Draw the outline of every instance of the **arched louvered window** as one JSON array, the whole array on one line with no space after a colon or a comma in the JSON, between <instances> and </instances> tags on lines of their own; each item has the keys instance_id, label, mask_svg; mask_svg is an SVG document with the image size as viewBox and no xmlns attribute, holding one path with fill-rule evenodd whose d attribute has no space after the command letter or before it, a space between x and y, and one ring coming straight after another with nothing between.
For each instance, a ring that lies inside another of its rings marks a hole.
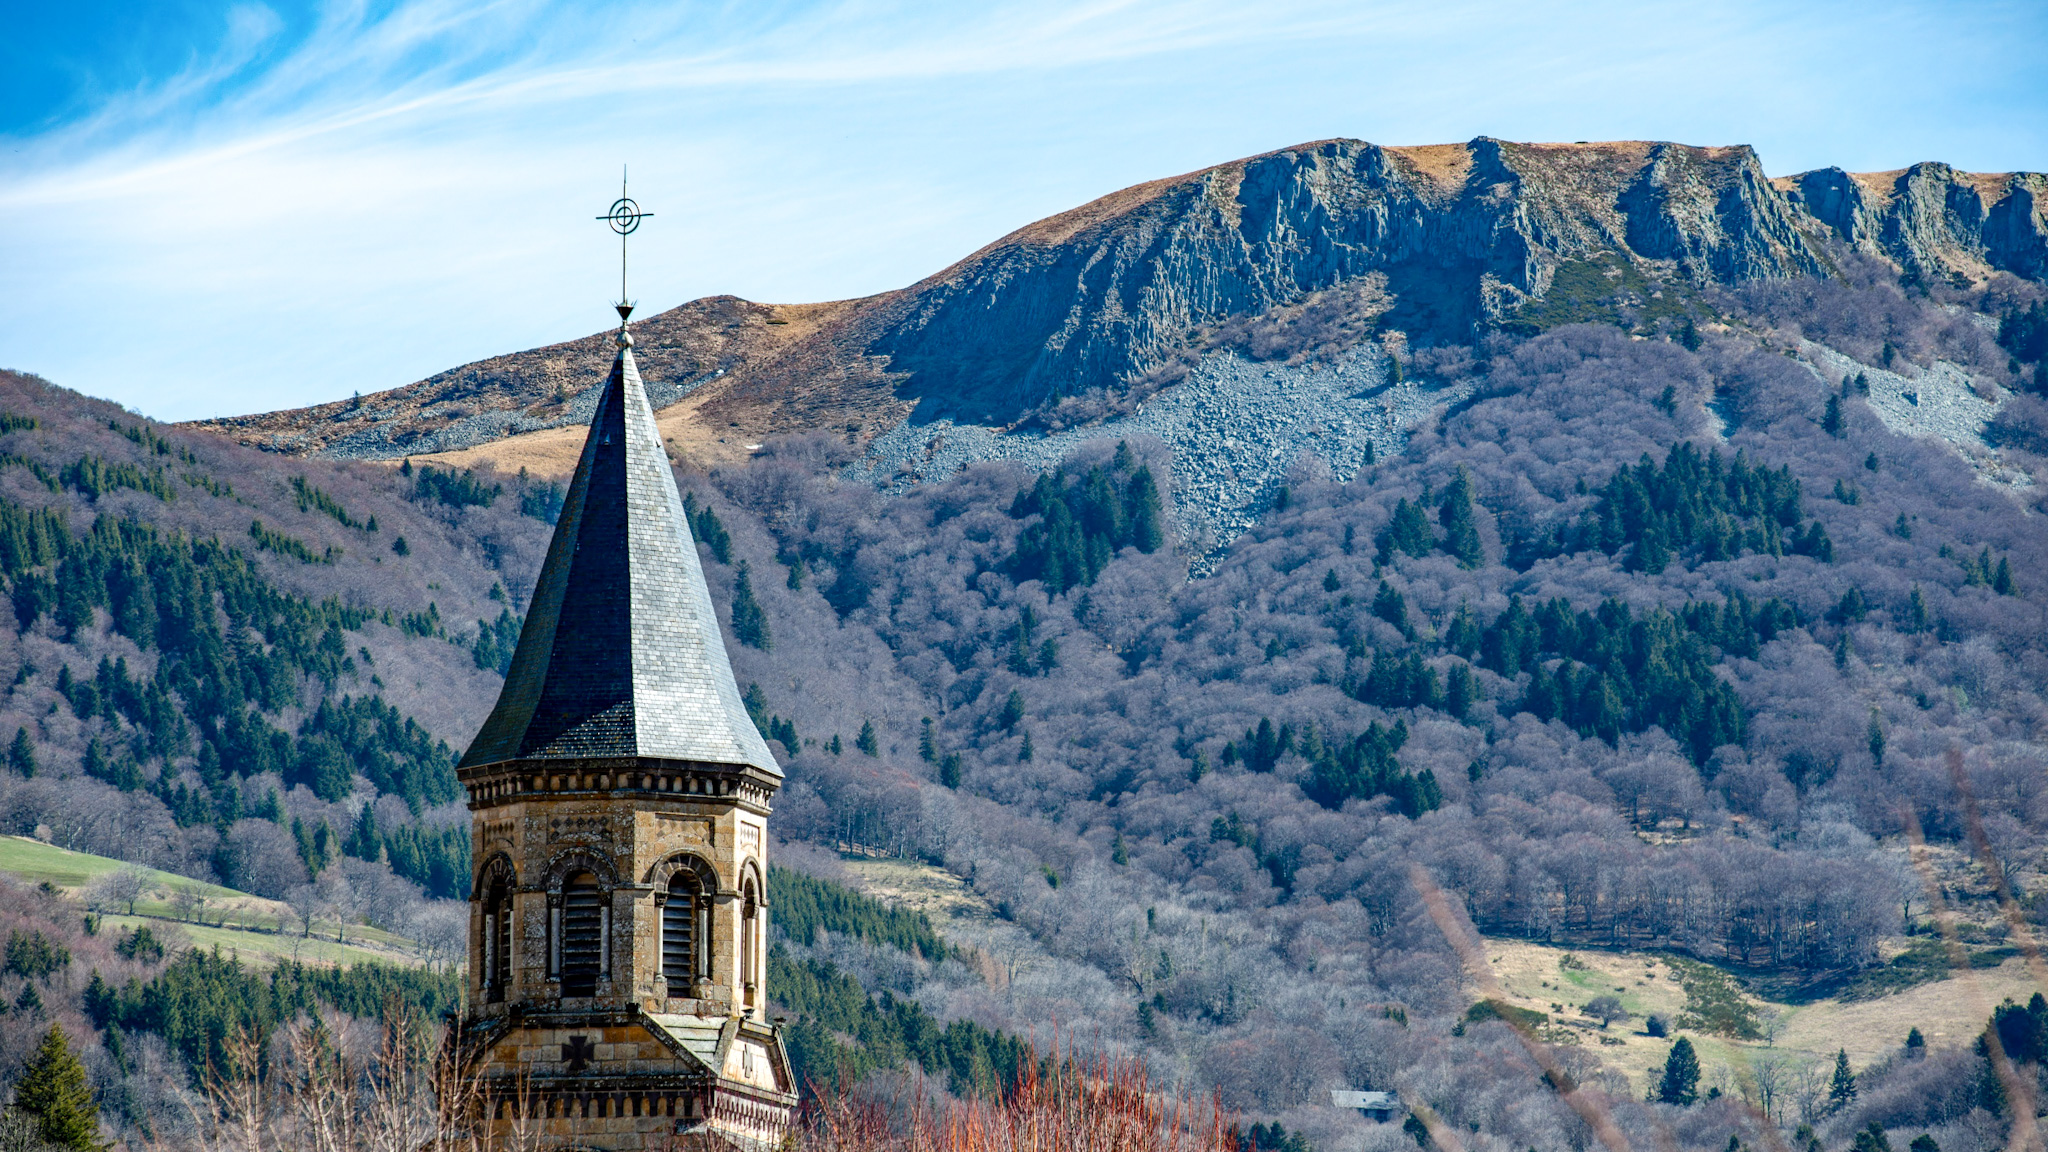
<instances>
[{"instance_id":1,"label":"arched louvered window","mask_svg":"<svg viewBox=\"0 0 2048 1152\"><path fill-rule=\"evenodd\" d=\"M491 886L484 900L482 972L486 1002L502 1002L506 998L511 976L512 904L510 890L502 881Z\"/></svg>"},{"instance_id":2,"label":"arched louvered window","mask_svg":"<svg viewBox=\"0 0 2048 1152\"><path fill-rule=\"evenodd\" d=\"M678 870L670 882L667 900L662 909L662 970L672 997L689 995L691 987L708 977L708 950L705 946L710 937L710 902L701 882L691 870Z\"/></svg>"},{"instance_id":3,"label":"arched louvered window","mask_svg":"<svg viewBox=\"0 0 2048 1152\"><path fill-rule=\"evenodd\" d=\"M588 871L569 876L563 885L559 950L559 968L562 995L566 997L588 997L596 994L598 982L607 965L608 907L596 876Z\"/></svg>"},{"instance_id":4,"label":"arched louvered window","mask_svg":"<svg viewBox=\"0 0 2048 1152\"><path fill-rule=\"evenodd\" d=\"M757 957L760 945L759 903L757 889L753 879L750 875L743 887L742 942L740 962L740 979L744 986L744 1004L749 1010L755 1007L759 982Z\"/></svg>"}]
</instances>

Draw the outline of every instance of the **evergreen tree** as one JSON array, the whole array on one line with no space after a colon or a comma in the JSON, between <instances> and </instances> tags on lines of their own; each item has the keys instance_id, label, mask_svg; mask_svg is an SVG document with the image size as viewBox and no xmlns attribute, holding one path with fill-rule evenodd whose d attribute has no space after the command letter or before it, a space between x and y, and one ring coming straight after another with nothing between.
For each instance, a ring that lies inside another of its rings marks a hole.
<instances>
[{"instance_id":1,"label":"evergreen tree","mask_svg":"<svg viewBox=\"0 0 2048 1152\"><path fill-rule=\"evenodd\" d=\"M1419 558L1427 556L1436 545L1422 502L1411 503L1404 497L1397 502L1392 518L1377 538L1378 562L1383 565L1391 562L1395 553L1404 553Z\"/></svg>"},{"instance_id":2,"label":"evergreen tree","mask_svg":"<svg viewBox=\"0 0 2048 1152\"><path fill-rule=\"evenodd\" d=\"M855 747L867 756L876 757L879 753L879 745L876 731L871 721L864 719L862 727L856 738Z\"/></svg>"},{"instance_id":3,"label":"evergreen tree","mask_svg":"<svg viewBox=\"0 0 2048 1152\"><path fill-rule=\"evenodd\" d=\"M997 718L998 725L1005 731L1013 729L1023 718L1025 710L1025 702L1019 691L1013 689L1008 695Z\"/></svg>"},{"instance_id":4,"label":"evergreen tree","mask_svg":"<svg viewBox=\"0 0 2048 1152\"><path fill-rule=\"evenodd\" d=\"M1998 563L1996 571L1991 580L1991 585L1994 591L2001 595L2016 595L2016 590L2011 571L2008 558L2001 557Z\"/></svg>"},{"instance_id":5,"label":"evergreen tree","mask_svg":"<svg viewBox=\"0 0 2048 1152\"><path fill-rule=\"evenodd\" d=\"M355 827L345 840L342 847L345 854L357 859L374 862L382 858L383 852L383 840L377 828L373 802L366 802L361 808Z\"/></svg>"},{"instance_id":6,"label":"evergreen tree","mask_svg":"<svg viewBox=\"0 0 2048 1152\"><path fill-rule=\"evenodd\" d=\"M1406 638L1413 639L1414 631L1409 619L1404 596L1385 580L1380 580L1372 605L1374 615L1394 626Z\"/></svg>"},{"instance_id":7,"label":"evergreen tree","mask_svg":"<svg viewBox=\"0 0 2048 1152\"><path fill-rule=\"evenodd\" d=\"M1893 1152L1881 1122L1871 1121L1864 1130L1857 1132L1851 1147L1851 1152Z\"/></svg>"},{"instance_id":8,"label":"evergreen tree","mask_svg":"<svg viewBox=\"0 0 2048 1152\"><path fill-rule=\"evenodd\" d=\"M1831 436L1839 438L1843 434L1844 422L1839 397L1830 394L1827 401L1822 423L1823 430Z\"/></svg>"},{"instance_id":9,"label":"evergreen tree","mask_svg":"<svg viewBox=\"0 0 2048 1152\"><path fill-rule=\"evenodd\" d=\"M1916 1026L1909 1029L1904 1045L1908 1058L1920 1058L1925 1055L1926 1045L1924 1037L1920 1030Z\"/></svg>"},{"instance_id":10,"label":"evergreen tree","mask_svg":"<svg viewBox=\"0 0 2048 1152\"><path fill-rule=\"evenodd\" d=\"M31 778L36 775L38 768L34 747L25 727L19 727L8 752L9 767L22 776Z\"/></svg>"},{"instance_id":11,"label":"evergreen tree","mask_svg":"<svg viewBox=\"0 0 2048 1152\"><path fill-rule=\"evenodd\" d=\"M1657 1089L1657 1099L1662 1103L1689 1106L1698 1100L1697 1088L1701 1069L1695 1049L1688 1038L1680 1037L1672 1047Z\"/></svg>"},{"instance_id":12,"label":"evergreen tree","mask_svg":"<svg viewBox=\"0 0 2048 1152\"><path fill-rule=\"evenodd\" d=\"M1882 768L1887 742L1881 723L1881 715L1877 709L1873 707L1868 723L1866 737L1868 749L1876 765Z\"/></svg>"},{"instance_id":13,"label":"evergreen tree","mask_svg":"<svg viewBox=\"0 0 2048 1152\"><path fill-rule=\"evenodd\" d=\"M731 609L731 619L734 635L741 643L769 652L773 646L769 626L764 613L754 596L748 564L743 560L738 567Z\"/></svg>"},{"instance_id":14,"label":"evergreen tree","mask_svg":"<svg viewBox=\"0 0 2048 1152\"><path fill-rule=\"evenodd\" d=\"M1466 664L1460 662L1453 665L1447 677L1445 693L1445 710L1454 717L1463 719L1478 696L1477 684Z\"/></svg>"},{"instance_id":15,"label":"evergreen tree","mask_svg":"<svg viewBox=\"0 0 2048 1152\"><path fill-rule=\"evenodd\" d=\"M840 735L835 732L831 741L827 747L832 754L836 756L843 754L843 748Z\"/></svg>"},{"instance_id":16,"label":"evergreen tree","mask_svg":"<svg viewBox=\"0 0 2048 1152\"><path fill-rule=\"evenodd\" d=\"M1688 316L1681 327L1678 337L1678 342L1688 351L1697 351L1703 342L1693 317Z\"/></svg>"},{"instance_id":17,"label":"evergreen tree","mask_svg":"<svg viewBox=\"0 0 2048 1152\"><path fill-rule=\"evenodd\" d=\"M1127 484L1128 534L1130 544L1145 553L1152 553L1163 545L1165 537L1163 507L1156 483L1148 466L1140 466Z\"/></svg>"},{"instance_id":18,"label":"evergreen tree","mask_svg":"<svg viewBox=\"0 0 2048 1152\"><path fill-rule=\"evenodd\" d=\"M922 726L919 744L920 757L927 762L936 763L938 759L932 717L922 717Z\"/></svg>"},{"instance_id":19,"label":"evergreen tree","mask_svg":"<svg viewBox=\"0 0 2048 1152\"><path fill-rule=\"evenodd\" d=\"M1469 658L1477 654L1480 649L1483 633L1476 615L1472 611L1468 602L1461 602L1460 607L1445 630L1443 640L1446 650L1453 654Z\"/></svg>"},{"instance_id":20,"label":"evergreen tree","mask_svg":"<svg viewBox=\"0 0 2048 1152\"><path fill-rule=\"evenodd\" d=\"M1854 1101L1857 1096L1856 1078L1851 1069L1845 1049L1839 1049L1828 1090L1829 1107L1831 1111L1839 1111Z\"/></svg>"},{"instance_id":21,"label":"evergreen tree","mask_svg":"<svg viewBox=\"0 0 2048 1152\"><path fill-rule=\"evenodd\" d=\"M62 1028L53 1023L15 1085L15 1107L37 1123L38 1135L47 1144L77 1152L99 1152L107 1146L100 1142L98 1112L83 1064L71 1050Z\"/></svg>"},{"instance_id":22,"label":"evergreen tree","mask_svg":"<svg viewBox=\"0 0 2048 1152\"><path fill-rule=\"evenodd\" d=\"M1940 1146L1930 1134L1922 1133L1914 1138L1909 1145L1909 1152L1940 1152Z\"/></svg>"},{"instance_id":23,"label":"evergreen tree","mask_svg":"<svg viewBox=\"0 0 2048 1152\"><path fill-rule=\"evenodd\" d=\"M1472 503L1471 477L1461 465L1452 483L1446 489L1439 511L1439 519L1446 531L1443 547L1463 568L1475 569L1483 565L1485 557L1478 533Z\"/></svg>"},{"instance_id":24,"label":"evergreen tree","mask_svg":"<svg viewBox=\"0 0 2048 1152\"><path fill-rule=\"evenodd\" d=\"M786 587L794 592L802 589L805 572L805 564L803 559L800 555L792 558L786 580Z\"/></svg>"},{"instance_id":25,"label":"evergreen tree","mask_svg":"<svg viewBox=\"0 0 2048 1152\"><path fill-rule=\"evenodd\" d=\"M1929 612L1924 595L1919 585L1915 584L1912 590L1909 602L1907 618L1907 630L1915 633L1927 631L1930 621Z\"/></svg>"},{"instance_id":26,"label":"evergreen tree","mask_svg":"<svg viewBox=\"0 0 2048 1152\"><path fill-rule=\"evenodd\" d=\"M1020 762L1031 762L1034 757L1034 749L1031 735L1027 730L1023 737L1018 756Z\"/></svg>"},{"instance_id":27,"label":"evergreen tree","mask_svg":"<svg viewBox=\"0 0 2048 1152\"><path fill-rule=\"evenodd\" d=\"M1329 593L1337 593L1341 588L1341 583L1334 570L1334 568L1326 571L1322 584L1325 591Z\"/></svg>"},{"instance_id":28,"label":"evergreen tree","mask_svg":"<svg viewBox=\"0 0 2048 1152\"><path fill-rule=\"evenodd\" d=\"M1118 831L1115 836L1112 847L1112 861L1119 865L1129 865L1129 859L1128 849L1120 831Z\"/></svg>"}]
</instances>

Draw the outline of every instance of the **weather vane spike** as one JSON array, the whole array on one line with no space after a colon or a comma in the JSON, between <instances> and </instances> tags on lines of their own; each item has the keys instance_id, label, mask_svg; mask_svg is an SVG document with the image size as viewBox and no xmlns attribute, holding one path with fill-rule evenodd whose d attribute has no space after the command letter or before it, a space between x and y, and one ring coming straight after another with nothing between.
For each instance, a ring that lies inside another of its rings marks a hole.
<instances>
[{"instance_id":1,"label":"weather vane spike","mask_svg":"<svg viewBox=\"0 0 2048 1152\"><path fill-rule=\"evenodd\" d=\"M627 196L626 168L622 165L621 195L606 214L595 219L607 222L621 238L621 291L619 300L615 306L619 314L622 334L634 306L627 297L626 238L638 228L642 219L649 217L654 213L641 211L636 202Z\"/></svg>"}]
</instances>

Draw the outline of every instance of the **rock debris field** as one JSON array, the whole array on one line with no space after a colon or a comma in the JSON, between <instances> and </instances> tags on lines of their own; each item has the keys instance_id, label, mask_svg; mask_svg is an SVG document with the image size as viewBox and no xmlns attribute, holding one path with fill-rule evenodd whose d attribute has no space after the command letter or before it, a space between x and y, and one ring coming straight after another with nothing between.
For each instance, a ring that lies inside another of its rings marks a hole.
<instances>
[{"instance_id":1,"label":"rock debris field","mask_svg":"<svg viewBox=\"0 0 2048 1152\"><path fill-rule=\"evenodd\" d=\"M946 477L977 461L1010 460L1035 470L1051 469L1085 441L1155 438L1172 449L1171 484L1179 535L1197 557L1212 558L1255 521L1296 464L1314 455L1340 480L1350 480L1372 458L1402 451L1410 431L1472 392L1475 383L1387 382L1386 356L1377 344L1365 344L1327 364L1294 366L1248 360L1231 351L1202 358L1183 380L1152 397L1132 413L1085 427L1053 433L1006 433L997 428L946 421L900 425L872 442L866 457L848 467L845 474L893 493Z\"/></svg>"},{"instance_id":2,"label":"rock debris field","mask_svg":"<svg viewBox=\"0 0 2048 1152\"><path fill-rule=\"evenodd\" d=\"M1986 401L1975 392L1971 376L1955 364L1939 360L1927 369L1914 368L1912 377L1866 365L1824 345L1808 341L1800 349L1808 365L1833 389L1861 374L1869 385L1869 394L1860 397L1889 429L1904 436L1943 439L1970 463L1984 482L2018 488L2031 486L2033 481L2025 470L2007 465L1983 437L1986 426L2002 407L2004 395Z\"/></svg>"}]
</instances>

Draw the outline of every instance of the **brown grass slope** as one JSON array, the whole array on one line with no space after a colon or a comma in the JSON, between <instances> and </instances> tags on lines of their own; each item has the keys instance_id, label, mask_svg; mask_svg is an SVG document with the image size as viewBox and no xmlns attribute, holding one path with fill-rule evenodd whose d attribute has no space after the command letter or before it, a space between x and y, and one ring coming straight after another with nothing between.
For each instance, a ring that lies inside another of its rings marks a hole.
<instances>
[{"instance_id":1,"label":"brown grass slope","mask_svg":"<svg viewBox=\"0 0 2048 1152\"><path fill-rule=\"evenodd\" d=\"M768 305L710 296L638 323L641 368L652 382L694 389L664 412L664 432L692 457L729 460L769 433L822 428L864 440L915 414L1009 424L1057 397L1116 387L1186 351L1191 330L1226 317L1265 314L1325 288L1384 273L1395 304L1379 323L1422 341L1465 341L1545 295L1560 265L1592 259L1631 263L1661 281L1690 286L1829 273L1829 252L1843 246L1882 257L1915 275L1972 280L2000 271L2037 279L2048 272L2043 176L1967 174L1933 163L1891 174L1852 177L1833 168L1772 181L1748 146L1704 148L1654 141L1527 145L1481 137L1464 144L1390 148L1344 138L1307 143L1124 189L1015 231L919 283L867 298L810 305ZM601 378L611 347L601 334L478 362L363 400L200 423L247 445L281 453L389 458L453 449L459 462L512 462L565 473L575 448L562 429L520 430L561 419L564 403ZM481 412L523 417L522 425L436 436Z\"/></svg>"}]
</instances>

